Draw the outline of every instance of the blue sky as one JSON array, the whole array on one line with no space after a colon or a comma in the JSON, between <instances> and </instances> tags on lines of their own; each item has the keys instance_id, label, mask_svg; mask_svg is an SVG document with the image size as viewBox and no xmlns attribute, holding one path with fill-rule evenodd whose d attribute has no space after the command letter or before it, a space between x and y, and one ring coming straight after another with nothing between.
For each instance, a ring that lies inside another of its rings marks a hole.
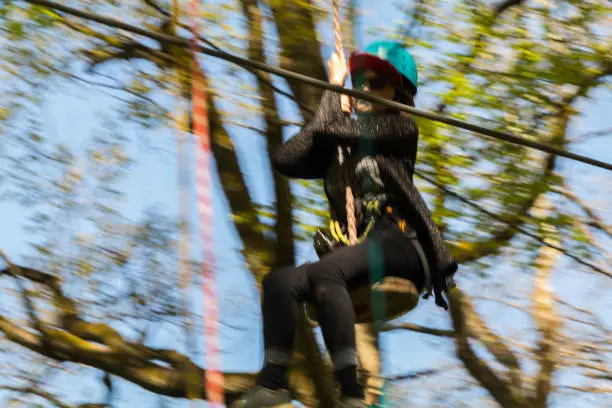
<instances>
[{"instance_id":1,"label":"blue sky","mask_svg":"<svg viewBox=\"0 0 612 408\"><path fill-rule=\"evenodd\" d=\"M224 318L237 319L241 329L239 333L231 329L222 328L223 367L229 371L257 371L262 360L261 324L258 309L259 298L252 287L252 280L237 252L238 238L229 220L227 204L215 179L214 215L220 307ZM132 144L130 153L139 161L123 187L131 192L122 210L127 214L135 217L150 204L159 205L172 215L178 213L177 167L174 155L174 136L171 130L158 131L153 134L129 125L126 130L140 142ZM99 114L115 101L97 91L75 88L70 92L53 95L41 115L45 120L47 136L71 146L82 143L99 123ZM433 364L453 362L449 355L452 350L450 342L410 332L403 332L383 336L385 374L398 374L428 368ZM268 178L269 170L263 155L264 141L248 131L232 127L232 134L253 197L260 203L270 203L272 195ZM571 183L580 187L577 192L588 202L601 202L598 208L608 223L612 218L609 209L612 185L600 184L606 176L605 171L562 159L562 172L570 175ZM22 228L29 213L12 203L0 203L0 247L15 260L26 253L26 239ZM593 95L593 99L580 105L584 114L572 124L572 132L579 134L612 127L612 119L609 114L612 104L609 91L602 90ZM602 279L568 270L555 276L555 288L562 297L577 302L585 302L593 292L610 285ZM370 33L372 28L387 24L398 17L391 1L368 11L367 18L362 19L362 34L358 39L360 46L378 38ZM447 329L450 324L446 313L430 302L424 302L404 320ZM524 316L514 311L487 303L481 311L488 317L495 315L500 318L493 320L493 328L504 331L529 324ZM612 151L609 147L610 139L603 137L576 147L573 151L608 162L612 161ZM150 398L141 399L146 393L124 383L121 387L123 404L117 406L150 406ZM512 276L512 284L529 283L529 277L524 274L514 274L512 268L500 267L498 273L488 284L507 285L508 276ZM307 243L298 248L299 262L315 259L315 253ZM298 120L294 107L283 98L278 97L282 112ZM331 42L330 26L325 22L321 27L321 39ZM195 310L201 310L201 294L197 290L193 295ZM166 346L173 346L172 334L157 338ZM470 275L471 269L466 267L458 277L460 283ZM95 395L99 388L91 383L86 394ZM426 106L429 99L425 91L420 103ZM477 293L477 288L467 287L468 292ZM202 356L196 356L198 363L203 364ZM325 47L324 56L329 56L329 48ZM170 406L183 406L175 401ZM287 136L296 130L289 129ZM362 10L365 2L360 1ZM7 306L0 301L0 307Z\"/></svg>"}]
</instances>

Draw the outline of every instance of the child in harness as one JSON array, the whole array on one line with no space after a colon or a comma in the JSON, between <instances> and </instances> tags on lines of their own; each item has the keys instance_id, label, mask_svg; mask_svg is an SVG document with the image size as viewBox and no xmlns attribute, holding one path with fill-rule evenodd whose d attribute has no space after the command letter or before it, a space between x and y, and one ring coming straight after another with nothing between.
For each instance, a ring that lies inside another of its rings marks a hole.
<instances>
[{"instance_id":1,"label":"child in harness","mask_svg":"<svg viewBox=\"0 0 612 408\"><path fill-rule=\"evenodd\" d=\"M368 247L375 244L380 248L384 276L395 276L410 280L419 291L434 292L437 305L447 308L442 293L446 288L446 279L456 271L457 267L412 179L417 152L418 128L409 115L361 100L354 100L352 104L357 115L355 120L341 111L341 94L325 91L315 116L300 132L282 145L273 157L274 169L288 178L323 179L326 196L330 204L332 220L329 231L320 231L315 240L319 261L273 271L263 279L263 321L265 360L255 386L232 406L245 408L278 407L290 406L291 396L288 385L287 370L302 303L307 302L314 306L326 346L329 351L341 392L340 408L366 407L363 388L358 381L355 332L356 316L349 292L350 287L370 284L371 265ZM371 44L364 52L351 54L348 65L334 53L328 63L330 82L343 87L350 67L353 88L366 93L412 106L417 89L417 68L413 57L398 43L382 41ZM354 245L349 246L345 188L348 182L355 198L354 212L358 239ZM338 146L342 150L342 161L338 160Z\"/></svg>"}]
</instances>

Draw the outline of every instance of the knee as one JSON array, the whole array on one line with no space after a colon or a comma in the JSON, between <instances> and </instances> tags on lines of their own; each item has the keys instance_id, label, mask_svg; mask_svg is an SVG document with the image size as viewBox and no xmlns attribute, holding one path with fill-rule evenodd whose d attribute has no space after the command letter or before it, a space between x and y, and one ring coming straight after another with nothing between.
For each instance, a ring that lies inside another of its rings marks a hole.
<instances>
[{"instance_id":1,"label":"knee","mask_svg":"<svg viewBox=\"0 0 612 408\"><path fill-rule=\"evenodd\" d=\"M309 273L310 284L313 289L313 294L316 300L321 301L336 298L340 295L338 291L346 290L347 286L341 270L322 265L318 265L310 270Z\"/></svg>"},{"instance_id":2,"label":"knee","mask_svg":"<svg viewBox=\"0 0 612 408\"><path fill-rule=\"evenodd\" d=\"M337 299L338 297L339 291L343 290L343 286L336 284L332 283L328 283L322 282L315 286L313 293L315 299L319 302L326 301L330 299Z\"/></svg>"},{"instance_id":3,"label":"knee","mask_svg":"<svg viewBox=\"0 0 612 408\"><path fill-rule=\"evenodd\" d=\"M284 268L278 269L272 271L265 276L262 281L262 287L264 293L275 293L283 291L288 289L289 284L288 277L291 273L290 268Z\"/></svg>"},{"instance_id":4,"label":"knee","mask_svg":"<svg viewBox=\"0 0 612 408\"><path fill-rule=\"evenodd\" d=\"M297 296L302 289L303 284L301 284L303 272L300 267L287 267L274 270L265 276L262 281L262 287L264 296L271 296L275 297L282 296Z\"/></svg>"},{"instance_id":5,"label":"knee","mask_svg":"<svg viewBox=\"0 0 612 408\"><path fill-rule=\"evenodd\" d=\"M323 288L329 286L333 286L337 285L346 286L344 275L341 269L333 265L329 265L321 263L314 263L309 267L308 275L311 286L315 288L316 291L319 287Z\"/></svg>"}]
</instances>

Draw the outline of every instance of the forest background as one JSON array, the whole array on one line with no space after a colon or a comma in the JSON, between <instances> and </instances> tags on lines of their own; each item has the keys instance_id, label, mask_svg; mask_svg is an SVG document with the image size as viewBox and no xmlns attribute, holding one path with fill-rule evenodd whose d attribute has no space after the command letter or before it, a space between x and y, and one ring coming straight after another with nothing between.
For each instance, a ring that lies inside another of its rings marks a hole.
<instances>
[{"instance_id":1,"label":"forest background","mask_svg":"<svg viewBox=\"0 0 612 408\"><path fill-rule=\"evenodd\" d=\"M200 377L204 374L203 297L198 276L201 257L193 183L193 143L187 135L190 52L23 0L0 4L0 248L13 266L0 268L0 406L55 407L187 407L186 392L203 399ZM611 281L612 191L609 174L604 170L419 118L420 135L417 170L436 184L415 178L460 265L451 314L424 300L415 311L387 325L378 344L370 325L358 326L360 360L368 376L368 396L372 399L381 375L388 378L387 396L400 407L603 407L612 393L610 296ZM608 1L434 0L360 2L343 3L343 39L348 51L385 38L402 41L416 55L421 79L417 107L545 143L612 163L610 144L611 7ZM214 160L214 232L226 398L231 401L251 384L262 360L258 283L270 269L316 259L310 240L314 230L325 222L327 209L319 183L291 182L270 171L270 152L294 133L316 108L322 89L241 68L207 56L199 56L210 92L209 104ZM330 2L317 0L205 1L201 8L202 36L228 52L326 81L325 62L333 47ZM82 0L58 2L80 10L107 16L150 30L187 37L186 3L157 0ZM291 379L304 405L332 407L336 390L317 328L301 323Z\"/></svg>"}]
</instances>

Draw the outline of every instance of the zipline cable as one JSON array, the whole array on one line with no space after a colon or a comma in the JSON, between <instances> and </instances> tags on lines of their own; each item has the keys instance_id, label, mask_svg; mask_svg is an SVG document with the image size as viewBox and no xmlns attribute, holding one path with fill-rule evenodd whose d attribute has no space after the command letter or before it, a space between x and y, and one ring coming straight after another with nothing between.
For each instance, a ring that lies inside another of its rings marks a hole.
<instances>
[{"instance_id":1,"label":"zipline cable","mask_svg":"<svg viewBox=\"0 0 612 408\"><path fill-rule=\"evenodd\" d=\"M612 171L612 164L567 151L563 149L517 136L513 134L491 129L434 113L417 109L413 107L346 88L288 70L276 67L263 63L242 58L226 52L217 50L197 44L192 45L189 40L178 37L150 31L110 18L98 15L94 13L79 10L47 0L23 0L29 3L41 5L79 17L124 30L170 44L187 48L190 47L195 51L248 68L264 71L278 76L303 82L312 86L336 92L412 114L438 122L443 123L479 134L553 154L600 168Z\"/></svg>"},{"instance_id":2,"label":"zipline cable","mask_svg":"<svg viewBox=\"0 0 612 408\"><path fill-rule=\"evenodd\" d=\"M467 198L437 182L431 178L418 171L415 171L415 175L445 192L447 194L466 204L492 218L509 226L516 231L531 238L544 245L560 252L579 263L586 266L599 273L612 279L612 272L607 271L600 267L584 260L580 257L571 253L566 249L560 246L547 242L544 238L521 227L510 223L502 217L473 202Z\"/></svg>"}]
</instances>

